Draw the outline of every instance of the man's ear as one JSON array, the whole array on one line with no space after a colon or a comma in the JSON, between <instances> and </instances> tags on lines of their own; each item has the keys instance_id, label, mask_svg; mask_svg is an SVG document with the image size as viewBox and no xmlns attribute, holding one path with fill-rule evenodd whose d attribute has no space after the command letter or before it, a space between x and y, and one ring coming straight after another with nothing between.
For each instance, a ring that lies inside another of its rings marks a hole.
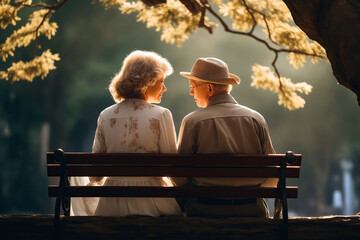
<instances>
[{"instance_id":1,"label":"man's ear","mask_svg":"<svg viewBox=\"0 0 360 240\"><path fill-rule=\"evenodd\" d=\"M209 83L210 84L207 84L208 95L211 97L212 96L215 94L215 89L213 84Z\"/></svg>"}]
</instances>

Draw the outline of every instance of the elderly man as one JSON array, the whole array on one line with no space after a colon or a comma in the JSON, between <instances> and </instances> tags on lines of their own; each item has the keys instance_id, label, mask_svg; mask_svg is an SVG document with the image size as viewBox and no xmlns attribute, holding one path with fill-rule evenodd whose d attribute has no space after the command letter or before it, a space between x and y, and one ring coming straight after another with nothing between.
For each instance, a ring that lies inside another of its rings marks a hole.
<instances>
[{"instance_id":1,"label":"elderly man","mask_svg":"<svg viewBox=\"0 0 360 240\"><path fill-rule=\"evenodd\" d=\"M190 86L190 93L194 98L198 106L202 108L189 114L183 119L179 133L178 148L178 153L209 154L225 153L232 154L272 154L274 151L268 131L267 123L261 114L249 108L238 104L230 94L232 86L240 83L240 78L237 76L228 72L228 65L218 58L208 58L199 58L195 63L190 73L188 72L181 72L180 74L189 79ZM264 199L224 199L203 198L199 199L189 199L185 205L185 209L188 216L233 216L256 217L268 217L269 213L267 205ZM187 184L201 186L244 186L271 185L276 184L276 179L222 178L195 178L193 179L173 179L177 185L182 185Z\"/></svg>"}]
</instances>

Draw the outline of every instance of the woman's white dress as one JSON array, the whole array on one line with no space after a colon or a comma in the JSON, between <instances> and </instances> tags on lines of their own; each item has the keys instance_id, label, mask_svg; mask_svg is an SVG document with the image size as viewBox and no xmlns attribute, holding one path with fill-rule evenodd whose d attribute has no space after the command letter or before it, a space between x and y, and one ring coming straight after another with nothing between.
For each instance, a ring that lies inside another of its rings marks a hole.
<instances>
[{"instance_id":1,"label":"woman's white dress","mask_svg":"<svg viewBox=\"0 0 360 240\"><path fill-rule=\"evenodd\" d=\"M176 153L176 135L171 113L168 109L148 103L140 99L128 99L111 106L102 111L99 117L93 145L93 152L98 153L168 153ZM72 204L73 208L72 214L77 215L76 213L87 212L87 214L78 214L81 215L91 215L116 216L139 215L157 216L166 215L182 215L181 211L175 199L171 198L105 198L95 199L83 198L76 201ZM172 186L171 181L165 177L109 177L104 181L104 186ZM75 210L77 205L79 211ZM79 178L74 178L74 182ZM81 184L89 184L85 182Z\"/></svg>"}]
</instances>

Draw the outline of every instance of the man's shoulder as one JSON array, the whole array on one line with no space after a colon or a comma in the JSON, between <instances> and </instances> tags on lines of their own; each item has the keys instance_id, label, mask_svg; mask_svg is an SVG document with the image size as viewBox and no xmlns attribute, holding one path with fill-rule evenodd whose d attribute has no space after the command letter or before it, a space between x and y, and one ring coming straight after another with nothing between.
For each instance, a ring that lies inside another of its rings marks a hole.
<instances>
[{"instance_id":1,"label":"man's shoulder","mask_svg":"<svg viewBox=\"0 0 360 240\"><path fill-rule=\"evenodd\" d=\"M244 118L250 118L254 119L259 122L265 123L265 119L260 113L255 110L245 106L238 104L218 104L194 111L190 113L184 117L184 121L190 124L194 124L198 122L210 119L221 118L233 117Z\"/></svg>"},{"instance_id":2,"label":"man's shoulder","mask_svg":"<svg viewBox=\"0 0 360 240\"><path fill-rule=\"evenodd\" d=\"M261 114L257 111L253 109L246 106L241 105L237 104L236 110L234 110L234 115L241 117L244 117L251 118L258 122L262 124L266 124L265 118L264 118L262 114Z\"/></svg>"},{"instance_id":3,"label":"man's shoulder","mask_svg":"<svg viewBox=\"0 0 360 240\"><path fill-rule=\"evenodd\" d=\"M257 111L253 109L246 106L241 105L237 104L238 112L241 116L247 116L252 117L258 119L264 120L264 117Z\"/></svg>"},{"instance_id":4,"label":"man's shoulder","mask_svg":"<svg viewBox=\"0 0 360 240\"><path fill-rule=\"evenodd\" d=\"M209 117L211 117L211 110L210 112L208 108L202 108L204 109L199 109L192 112L188 114L184 117L184 121L189 122L196 122L200 120L205 119Z\"/></svg>"}]
</instances>

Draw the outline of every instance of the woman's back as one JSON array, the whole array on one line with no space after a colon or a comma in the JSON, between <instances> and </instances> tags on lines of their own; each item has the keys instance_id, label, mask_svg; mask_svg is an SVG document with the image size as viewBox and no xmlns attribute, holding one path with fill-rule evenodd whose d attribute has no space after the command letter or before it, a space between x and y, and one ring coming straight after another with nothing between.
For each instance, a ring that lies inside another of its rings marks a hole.
<instances>
[{"instance_id":1,"label":"woman's back","mask_svg":"<svg viewBox=\"0 0 360 240\"><path fill-rule=\"evenodd\" d=\"M176 137L171 114L166 108L154 105L140 99L128 99L107 108L100 114L98 121L98 126L95 137L93 147L93 152L121 153L122 152L147 153L176 153Z\"/></svg>"},{"instance_id":2,"label":"woman's back","mask_svg":"<svg viewBox=\"0 0 360 240\"><path fill-rule=\"evenodd\" d=\"M164 84L165 78L173 72L172 67L168 60L153 52L141 51L134 51L126 57L119 72L110 83L109 90L117 104L111 106L102 111L99 117L93 145L93 153L176 153L176 135L172 116L169 110L150 103L160 103L163 92L167 90ZM95 215L117 216L138 215L158 216L163 215L181 215L181 211L175 199L165 198L100 198L98 205L96 199L89 202L88 198L73 200L71 210L73 215L93 214L96 205ZM104 182L104 186L172 186L171 181L164 177L145 177L141 178L109 177ZM71 184L75 185L87 184L90 178L90 184L99 184L102 177L77 178L73 177Z\"/></svg>"},{"instance_id":3,"label":"woman's back","mask_svg":"<svg viewBox=\"0 0 360 240\"><path fill-rule=\"evenodd\" d=\"M119 153L123 152L134 153L176 153L176 137L172 117L170 111L159 106L153 105L141 99L127 99L104 110L100 115L98 121L98 127L95 136L93 147L93 152ZM181 211L175 199L159 198L100 198L98 206L94 215L116 216L139 215L159 216L162 215L180 215ZM172 186L171 182L161 177L108 177L103 185L108 186Z\"/></svg>"}]
</instances>

